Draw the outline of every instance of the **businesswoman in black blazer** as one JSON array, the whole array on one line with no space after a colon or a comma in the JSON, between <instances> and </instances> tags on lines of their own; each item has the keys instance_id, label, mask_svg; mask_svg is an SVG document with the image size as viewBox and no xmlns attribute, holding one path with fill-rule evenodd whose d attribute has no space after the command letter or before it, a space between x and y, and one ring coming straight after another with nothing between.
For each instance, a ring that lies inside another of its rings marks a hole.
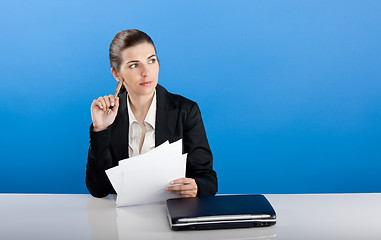
<instances>
[{"instance_id":1,"label":"businesswoman in black blazer","mask_svg":"<svg viewBox=\"0 0 381 240\"><path fill-rule=\"evenodd\" d=\"M118 82L123 81L123 87L117 99L112 95L100 97L92 102L91 108L92 124L90 128L90 144L88 156L86 175L86 184L89 191L94 197L103 197L115 192L104 170L119 165L117 161L146 152L168 140L173 142L183 138L183 151L188 154L186 170L186 178L174 179L173 184L181 184L165 189L183 197L190 197L214 195L217 191L217 178L212 166L213 159L206 135L200 111L196 103L181 96L170 93L158 83L159 64L154 44L150 37L145 33L135 29L130 29L118 33L110 45L109 51L112 74ZM158 169L158 171L165 171L165 169Z\"/></svg>"}]
</instances>

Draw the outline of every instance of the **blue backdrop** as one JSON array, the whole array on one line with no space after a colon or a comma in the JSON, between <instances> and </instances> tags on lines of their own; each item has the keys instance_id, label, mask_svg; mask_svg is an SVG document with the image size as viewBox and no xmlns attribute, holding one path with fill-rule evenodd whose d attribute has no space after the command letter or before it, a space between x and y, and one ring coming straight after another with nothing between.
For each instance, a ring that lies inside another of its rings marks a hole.
<instances>
[{"instance_id":1,"label":"blue backdrop","mask_svg":"<svg viewBox=\"0 0 381 240\"><path fill-rule=\"evenodd\" d=\"M116 84L110 72L108 47L115 34L124 29L137 28L148 33L154 40L161 63L159 82L172 92L178 93L199 103L214 157L214 166L219 178L219 193L321 193L344 192L381 192L381 1L294 1L290 0L234 1L104 1L50 0L26 1L2 0L0 4L0 24L1 28L0 49L0 82L1 156L0 193L87 193L84 180L89 139L88 129L91 122L90 106L93 99L113 92Z\"/></svg>"}]
</instances>

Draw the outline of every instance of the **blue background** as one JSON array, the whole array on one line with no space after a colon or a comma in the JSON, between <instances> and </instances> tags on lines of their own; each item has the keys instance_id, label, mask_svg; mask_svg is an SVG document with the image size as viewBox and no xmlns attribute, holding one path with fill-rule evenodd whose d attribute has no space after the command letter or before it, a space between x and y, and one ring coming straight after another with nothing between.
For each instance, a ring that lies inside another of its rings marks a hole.
<instances>
[{"instance_id":1,"label":"blue background","mask_svg":"<svg viewBox=\"0 0 381 240\"><path fill-rule=\"evenodd\" d=\"M115 34L124 29L137 28L148 33L154 40L161 63L159 82L172 92L180 94L198 102L201 109L209 140L214 156L214 166L219 178L219 193L304 193L381 192L381 1L283 1L279 0L245 1L79 1L75 0L43 1L2 0L0 4L1 37L0 42L0 85L1 157L0 193L87 193L84 180L89 139L88 130L91 122L90 106L93 99L113 92L116 84L110 72L108 47Z\"/></svg>"}]
</instances>

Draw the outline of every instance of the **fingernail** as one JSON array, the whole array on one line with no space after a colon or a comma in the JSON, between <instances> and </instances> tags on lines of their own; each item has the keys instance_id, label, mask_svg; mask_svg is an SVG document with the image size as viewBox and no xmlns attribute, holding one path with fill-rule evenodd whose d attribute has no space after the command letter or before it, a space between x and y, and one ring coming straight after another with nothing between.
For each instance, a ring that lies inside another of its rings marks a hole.
<instances>
[{"instance_id":1,"label":"fingernail","mask_svg":"<svg viewBox=\"0 0 381 240\"><path fill-rule=\"evenodd\" d=\"M173 185L175 183L173 181L169 183Z\"/></svg>"},{"instance_id":2,"label":"fingernail","mask_svg":"<svg viewBox=\"0 0 381 240\"><path fill-rule=\"evenodd\" d=\"M167 187L166 189L168 192L169 188L169 187Z\"/></svg>"}]
</instances>

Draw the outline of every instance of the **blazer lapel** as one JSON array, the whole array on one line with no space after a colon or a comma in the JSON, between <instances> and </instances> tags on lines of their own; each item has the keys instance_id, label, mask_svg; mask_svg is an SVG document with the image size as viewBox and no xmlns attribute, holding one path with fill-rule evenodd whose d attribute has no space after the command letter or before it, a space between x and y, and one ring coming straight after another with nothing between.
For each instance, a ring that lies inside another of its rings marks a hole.
<instances>
[{"instance_id":1,"label":"blazer lapel","mask_svg":"<svg viewBox=\"0 0 381 240\"><path fill-rule=\"evenodd\" d=\"M165 88L158 84L156 89L157 99L156 121L155 126L155 148L168 140L173 141L172 136L174 135L177 123L178 113L178 109L174 103L170 98L168 93ZM120 104L117 117L115 120L115 124L113 124L113 132L111 140L111 143L115 157L118 161L125 159L129 157L128 151L129 129L129 118L127 108L127 91L120 96Z\"/></svg>"},{"instance_id":2,"label":"blazer lapel","mask_svg":"<svg viewBox=\"0 0 381 240\"><path fill-rule=\"evenodd\" d=\"M119 106L117 118L115 120L115 124L113 124L113 132L111 140L111 143L116 160L119 161L125 159L129 157L128 150L129 122L129 118L127 108L127 93L125 92L120 96L119 101L120 105Z\"/></svg>"},{"instance_id":3,"label":"blazer lapel","mask_svg":"<svg viewBox=\"0 0 381 240\"><path fill-rule=\"evenodd\" d=\"M169 97L169 95L165 88L158 84L156 88L157 100L156 120L155 133L155 148L168 140L172 141L171 137L174 135L177 122L178 114L178 110L173 102Z\"/></svg>"},{"instance_id":4,"label":"blazer lapel","mask_svg":"<svg viewBox=\"0 0 381 240\"><path fill-rule=\"evenodd\" d=\"M159 107L157 110L156 122L155 133L155 147L156 147L168 140L171 140L172 135L173 136L176 125L178 113L178 109L168 110L159 109Z\"/></svg>"}]
</instances>

